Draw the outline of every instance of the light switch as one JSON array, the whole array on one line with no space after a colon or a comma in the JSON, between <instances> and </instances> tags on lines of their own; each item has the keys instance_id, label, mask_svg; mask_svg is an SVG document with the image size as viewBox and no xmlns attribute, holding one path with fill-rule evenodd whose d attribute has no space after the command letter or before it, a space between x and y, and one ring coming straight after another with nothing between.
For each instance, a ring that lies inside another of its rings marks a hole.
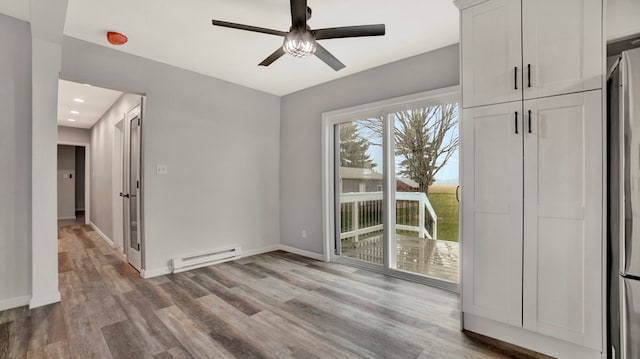
<instances>
[{"instance_id":1,"label":"light switch","mask_svg":"<svg viewBox=\"0 0 640 359\"><path fill-rule=\"evenodd\" d=\"M168 172L168 166L165 164L157 164L157 166L156 173L159 175L166 175Z\"/></svg>"}]
</instances>

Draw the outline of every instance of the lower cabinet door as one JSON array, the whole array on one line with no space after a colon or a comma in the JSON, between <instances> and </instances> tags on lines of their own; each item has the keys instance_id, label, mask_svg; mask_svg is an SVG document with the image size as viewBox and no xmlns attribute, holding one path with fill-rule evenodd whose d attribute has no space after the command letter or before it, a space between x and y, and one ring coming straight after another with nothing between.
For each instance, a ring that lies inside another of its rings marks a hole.
<instances>
[{"instance_id":1,"label":"lower cabinet door","mask_svg":"<svg viewBox=\"0 0 640 359\"><path fill-rule=\"evenodd\" d=\"M601 351L602 341L602 276L603 210L603 143L602 98L600 90L581 93L524 101L525 130L524 135L524 235L523 278L523 328Z\"/></svg>"},{"instance_id":2,"label":"lower cabinet door","mask_svg":"<svg viewBox=\"0 0 640 359\"><path fill-rule=\"evenodd\" d=\"M461 187L463 268L462 282L463 298L463 311L501 322L517 326L522 325L522 188L523 115L521 101L509 103L464 109L461 124L461 145L462 179Z\"/></svg>"}]
</instances>

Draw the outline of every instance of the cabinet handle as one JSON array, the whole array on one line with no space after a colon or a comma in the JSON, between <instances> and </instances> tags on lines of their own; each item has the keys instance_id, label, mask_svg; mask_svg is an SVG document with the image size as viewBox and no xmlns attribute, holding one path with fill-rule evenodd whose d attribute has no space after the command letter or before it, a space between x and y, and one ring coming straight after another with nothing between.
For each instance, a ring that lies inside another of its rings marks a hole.
<instances>
[{"instance_id":1,"label":"cabinet handle","mask_svg":"<svg viewBox=\"0 0 640 359\"><path fill-rule=\"evenodd\" d=\"M515 128L515 134L518 134L518 112L516 111L514 112L515 118L514 116Z\"/></svg>"},{"instance_id":2,"label":"cabinet handle","mask_svg":"<svg viewBox=\"0 0 640 359\"><path fill-rule=\"evenodd\" d=\"M527 67L528 75L527 73L528 83L528 87L531 87L531 64L528 64Z\"/></svg>"},{"instance_id":3,"label":"cabinet handle","mask_svg":"<svg viewBox=\"0 0 640 359\"><path fill-rule=\"evenodd\" d=\"M517 90L518 88L517 83L518 85L517 76L518 72L518 68L516 65L514 68L514 89Z\"/></svg>"},{"instance_id":4,"label":"cabinet handle","mask_svg":"<svg viewBox=\"0 0 640 359\"><path fill-rule=\"evenodd\" d=\"M528 125L529 127L528 132L531 133L532 133L532 111L530 110L528 110Z\"/></svg>"}]
</instances>

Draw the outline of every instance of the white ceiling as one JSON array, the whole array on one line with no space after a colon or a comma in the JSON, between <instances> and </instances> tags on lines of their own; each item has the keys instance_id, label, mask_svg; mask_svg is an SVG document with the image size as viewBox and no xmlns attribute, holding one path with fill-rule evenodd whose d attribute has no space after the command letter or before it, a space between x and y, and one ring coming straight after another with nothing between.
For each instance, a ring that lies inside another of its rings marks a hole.
<instances>
[{"instance_id":1,"label":"white ceiling","mask_svg":"<svg viewBox=\"0 0 640 359\"><path fill-rule=\"evenodd\" d=\"M290 27L289 0L109 0L69 0L65 31L66 35L110 47L106 40L106 31L118 31L128 36L130 42L115 49L278 95L282 95L381 65L439 48L457 42L459 27L458 11L451 0L307 0L314 13L308 25L313 29L318 28L382 23L386 24L386 36L380 37L322 40L321 44L345 64L346 68L337 73L315 57L299 59L286 55L268 67L257 67L259 63L282 44L282 37L211 26L211 18L285 31ZM29 0L0 0L0 12L19 17L28 14Z\"/></svg>"},{"instance_id":2,"label":"white ceiling","mask_svg":"<svg viewBox=\"0 0 640 359\"><path fill-rule=\"evenodd\" d=\"M57 120L59 126L83 128L91 128L111 106L122 94L121 92L63 80L59 80L58 95L58 113ZM74 99L81 99L85 101L81 103L74 101ZM75 110L78 114L70 113ZM72 119L76 121L68 121Z\"/></svg>"},{"instance_id":3,"label":"white ceiling","mask_svg":"<svg viewBox=\"0 0 640 359\"><path fill-rule=\"evenodd\" d=\"M0 13L16 18L26 21L30 21L30 7L29 0L0 0Z\"/></svg>"}]
</instances>

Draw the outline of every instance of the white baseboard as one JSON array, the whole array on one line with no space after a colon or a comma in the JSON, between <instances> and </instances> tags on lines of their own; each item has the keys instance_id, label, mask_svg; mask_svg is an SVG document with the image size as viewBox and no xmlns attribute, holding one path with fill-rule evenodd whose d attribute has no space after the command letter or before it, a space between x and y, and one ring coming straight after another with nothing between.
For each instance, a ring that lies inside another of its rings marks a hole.
<instances>
[{"instance_id":1,"label":"white baseboard","mask_svg":"<svg viewBox=\"0 0 640 359\"><path fill-rule=\"evenodd\" d=\"M61 297L60 293L57 289L56 291L48 294L35 297L31 297L29 304L29 308L31 309L59 302L61 301Z\"/></svg>"},{"instance_id":2,"label":"white baseboard","mask_svg":"<svg viewBox=\"0 0 640 359\"><path fill-rule=\"evenodd\" d=\"M463 313L464 329L490 337L528 349L553 357L562 358L601 359L602 357L600 351L589 348L533 332L520 328L483 318L467 313Z\"/></svg>"},{"instance_id":3,"label":"white baseboard","mask_svg":"<svg viewBox=\"0 0 640 359\"><path fill-rule=\"evenodd\" d=\"M302 256L318 260L324 261L324 255L300 249L291 246L279 244L266 247L251 250L243 251L241 257L247 257L257 255L274 251L280 250L296 254Z\"/></svg>"},{"instance_id":4,"label":"white baseboard","mask_svg":"<svg viewBox=\"0 0 640 359\"><path fill-rule=\"evenodd\" d=\"M93 222L89 222L90 225L99 236L104 240L113 248L115 248L114 242L96 226Z\"/></svg>"},{"instance_id":5,"label":"white baseboard","mask_svg":"<svg viewBox=\"0 0 640 359\"><path fill-rule=\"evenodd\" d=\"M169 274L172 272L171 267L168 266L147 270L142 269L140 272L141 276L146 279L164 275Z\"/></svg>"},{"instance_id":6,"label":"white baseboard","mask_svg":"<svg viewBox=\"0 0 640 359\"><path fill-rule=\"evenodd\" d=\"M243 251L240 258L248 257L274 251L281 250L317 260L324 261L324 255L308 251L285 245L278 244L276 245ZM173 271L170 266L166 266L153 269L140 271L141 276L146 279L169 274ZM92 226L100 235L99 231L92 222Z\"/></svg>"},{"instance_id":7,"label":"white baseboard","mask_svg":"<svg viewBox=\"0 0 640 359\"><path fill-rule=\"evenodd\" d=\"M280 244L278 249L295 254L306 257L322 261L325 261L324 255L304 250L294 247Z\"/></svg>"},{"instance_id":8,"label":"white baseboard","mask_svg":"<svg viewBox=\"0 0 640 359\"><path fill-rule=\"evenodd\" d=\"M241 258L253 256L274 251L279 250L279 245L271 245L273 246L269 246L256 249L244 250L244 248L241 254Z\"/></svg>"},{"instance_id":9,"label":"white baseboard","mask_svg":"<svg viewBox=\"0 0 640 359\"><path fill-rule=\"evenodd\" d=\"M25 295L23 296L17 297L0 300L0 311L2 311L28 305L31 298L31 296L29 295Z\"/></svg>"},{"instance_id":10,"label":"white baseboard","mask_svg":"<svg viewBox=\"0 0 640 359\"><path fill-rule=\"evenodd\" d=\"M74 216L70 217L58 217L59 222L61 220L74 220L77 218Z\"/></svg>"}]
</instances>

